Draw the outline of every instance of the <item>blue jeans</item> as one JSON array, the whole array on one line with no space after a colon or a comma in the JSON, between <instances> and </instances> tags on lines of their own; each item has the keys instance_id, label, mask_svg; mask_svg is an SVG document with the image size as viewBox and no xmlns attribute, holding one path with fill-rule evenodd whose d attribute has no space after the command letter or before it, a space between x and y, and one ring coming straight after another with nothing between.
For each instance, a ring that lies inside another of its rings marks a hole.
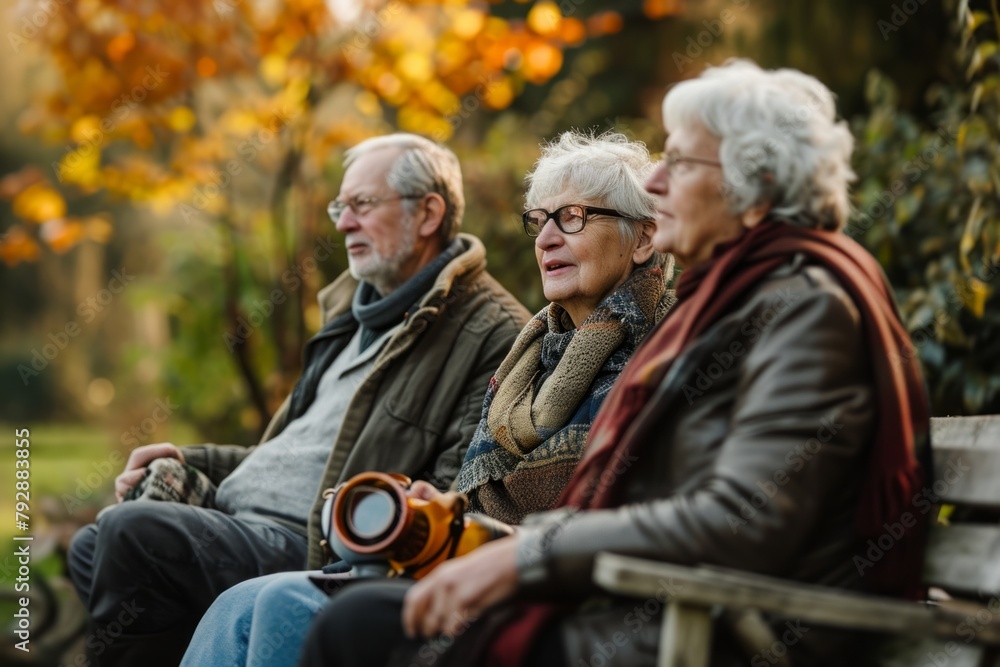
<instances>
[{"instance_id":1,"label":"blue jeans","mask_svg":"<svg viewBox=\"0 0 1000 667\"><path fill-rule=\"evenodd\" d=\"M231 588L218 597L203 617L184 656L181 667L295 667L298 663L304 641L312 620L329 598L308 579L309 572L298 571L273 574L245 581Z\"/></svg>"}]
</instances>

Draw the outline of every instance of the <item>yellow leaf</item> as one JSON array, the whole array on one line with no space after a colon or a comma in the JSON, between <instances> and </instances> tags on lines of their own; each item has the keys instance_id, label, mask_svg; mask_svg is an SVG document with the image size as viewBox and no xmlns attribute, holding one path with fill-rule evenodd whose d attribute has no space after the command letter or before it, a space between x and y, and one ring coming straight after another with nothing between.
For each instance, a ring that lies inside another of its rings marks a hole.
<instances>
[{"instance_id":1,"label":"yellow leaf","mask_svg":"<svg viewBox=\"0 0 1000 667\"><path fill-rule=\"evenodd\" d=\"M83 144L88 142L93 141L94 137L101 137L102 133L100 127L101 119L96 115L90 114L79 118L72 124L70 131L70 136L73 141L79 144Z\"/></svg>"},{"instance_id":2,"label":"yellow leaf","mask_svg":"<svg viewBox=\"0 0 1000 667\"><path fill-rule=\"evenodd\" d=\"M288 62L285 57L272 53L261 60L259 68L260 74L266 83L274 87L279 87L284 83L288 67Z\"/></svg>"},{"instance_id":3,"label":"yellow leaf","mask_svg":"<svg viewBox=\"0 0 1000 667\"><path fill-rule=\"evenodd\" d=\"M529 46L525 54L525 60L523 66L525 76L531 83L540 84L546 82L562 68L563 56L559 49L548 43L539 41Z\"/></svg>"},{"instance_id":4,"label":"yellow leaf","mask_svg":"<svg viewBox=\"0 0 1000 667\"><path fill-rule=\"evenodd\" d=\"M460 10L453 16L451 30L458 36L464 39L470 39L477 35L482 29L485 23L485 16L483 12L475 9L468 8Z\"/></svg>"},{"instance_id":5,"label":"yellow leaf","mask_svg":"<svg viewBox=\"0 0 1000 667\"><path fill-rule=\"evenodd\" d=\"M980 212L982 197L977 197L974 201L967 218L965 227L960 241L959 252L959 259L963 270L967 273L971 273L971 266L969 260L969 253L974 249L983 218Z\"/></svg>"},{"instance_id":6,"label":"yellow leaf","mask_svg":"<svg viewBox=\"0 0 1000 667\"><path fill-rule=\"evenodd\" d=\"M399 59L396 66L397 71L406 79L414 83L419 84L425 83L433 77L433 68L429 58L426 54L414 52L409 52Z\"/></svg>"},{"instance_id":7,"label":"yellow leaf","mask_svg":"<svg viewBox=\"0 0 1000 667\"><path fill-rule=\"evenodd\" d=\"M38 223L43 223L53 219L62 218L66 213L66 204L61 194L45 183L36 183L20 193L14 198L12 206L14 214L26 220Z\"/></svg>"},{"instance_id":8,"label":"yellow leaf","mask_svg":"<svg viewBox=\"0 0 1000 667\"><path fill-rule=\"evenodd\" d=\"M190 130L194 125L196 121L196 117L192 110L186 107L180 106L173 109L168 116L167 121L168 126L177 133L184 133Z\"/></svg>"},{"instance_id":9,"label":"yellow leaf","mask_svg":"<svg viewBox=\"0 0 1000 667\"><path fill-rule=\"evenodd\" d=\"M556 35L559 31L562 16L558 7L555 3L550 0L544 0L535 4L529 12L527 18L527 25L537 34L548 37Z\"/></svg>"},{"instance_id":10,"label":"yellow leaf","mask_svg":"<svg viewBox=\"0 0 1000 667\"><path fill-rule=\"evenodd\" d=\"M514 97L514 92L510 80L506 78L490 82L486 87L484 102L489 108L496 110L505 109L510 105Z\"/></svg>"},{"instance_id":11,"label":"yellow leaf","mask_svg":"<svg viewBox=\"0 0 1000 667\"><path fill-rule=\"evenodd\" d=\"M973 56L966 73L967 78L971 78L993 55L997 53L998 47L997 42L985 42L976 47L973 53Z\"/></svg>"},{"instance_id":12,"label":"yellow leaf","mask_svg":"<svg viewBox=\"0 0 1000 667\"><path fill-rule=\"evenodd\" d=\"M247 111L239 110L232 110L224 114L220 121L220 125L227 133L239 136L244 136L249 134L255 130L258 126L258 121L255 115Z\"/></svg>"},{"instance_id":13,"label":"yellow leaf","mask_svg":"<svg viewBox=\"0 0 1000 667\"><path fill-rule=\"evenodd\" d=\"M969 311L978 318L983 318L986 303L990 295L990 289L988 284L974 277L968 280L966 288L963 295L964 304Z\"/></svg>"}]
</instances>

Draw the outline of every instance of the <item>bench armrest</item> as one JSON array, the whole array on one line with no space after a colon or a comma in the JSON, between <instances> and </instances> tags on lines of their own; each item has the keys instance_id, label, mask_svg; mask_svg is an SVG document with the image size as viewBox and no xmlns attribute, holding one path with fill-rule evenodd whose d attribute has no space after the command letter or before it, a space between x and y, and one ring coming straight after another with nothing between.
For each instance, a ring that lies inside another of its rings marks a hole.
<instances>
[{"instance_id":1,"label":"bench armrest","mask_svg":"<svg viewBox=\"0 0 1000 667\"><path fill-rule=\"evenodd\" d=\"M867 631L965 640L968 637L958 634L970 613L974 616L982 607L966 603L928 605L798 583L751 573L714 567L688 567L602 552L597 556L594 573L595 583L611 593L648 598L667 588L673 601L688 606L711 607L715 605L733 609L751 609L785 618L795 618L807 623ZM1000 644L1000 615L993 614L987 623L977 624L976 641L985 644Z\"/></svg>"}]
</instances>

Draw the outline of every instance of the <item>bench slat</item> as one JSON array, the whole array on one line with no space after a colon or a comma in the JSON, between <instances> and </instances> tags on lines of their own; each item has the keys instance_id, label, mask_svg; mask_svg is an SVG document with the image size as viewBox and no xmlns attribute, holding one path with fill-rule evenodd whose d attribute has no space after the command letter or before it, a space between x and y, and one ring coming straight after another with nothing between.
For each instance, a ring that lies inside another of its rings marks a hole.
<instances>
[{"instance_id":1,"label":"bench slat","mask_svg":"<svg viewBox=\"0 0 1000 667\"><path fill-rule=\"evenodd\" d=\"M959 637L965 615L945 607L931 609L917 604L816 586L789 582L775 578L718 568L693 568L606 553L597 556L594 574L596 582L609 591L642 597L655 595L667 586L675 601L708 606L717 604L736 609L753 608L785 618L801 620L803 623L882 632L891 632L920 636ZM1000 617L989 620L977 630L976 639L983 643L1000 644Z\"/></svg>"},{"instance_id":2,"label":"bench slat","mask_svg":"<svg viewBox=\"0 0 1000 667\"><path fill-rule=\"evenodd\" d=\"M931 527L925 561L924 578L925 583L943 588L950 593L993 596L1000 594L1000 527L995 526L967 524L963 525Z\"/></svg>"},{"instance_id":3,"label":"bench slat","mask_svg":"<svg viewBox=\"0 0 1000 667\"><path fill-rule=\"evenodd\" d=\"M931 419L931 426L935 479L934 493L952 504L1000 509L1000 416L980 417L952 417Z\"/></svg>"}]
</instances>

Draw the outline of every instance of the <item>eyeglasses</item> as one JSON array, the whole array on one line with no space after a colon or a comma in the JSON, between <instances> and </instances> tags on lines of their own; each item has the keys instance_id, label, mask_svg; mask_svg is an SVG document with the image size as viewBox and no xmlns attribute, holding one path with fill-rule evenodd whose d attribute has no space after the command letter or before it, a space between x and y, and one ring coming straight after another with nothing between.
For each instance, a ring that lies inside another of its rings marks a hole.
<instances>
[{"instance_id":1,"label":"eyeglasses","mask_svg":"<svg viewBox=\"0 0 1000 667\"><path fill-rule=\"evenodd\" d=\"M564 234L575 234L581 232L592 215L609 216L627 219L633 219L616 210L582 205L565 205L552 212L539 208L526 211L521 215L525 233L530 237L537 237L549 219L554 220L557 226Z\"/></svg>"},{"instance_id":2,"label":"eyeglasses","mask_svg":"<svg viewBox=\"0 0 1000 667\"><path fill-rule=\"evenodd\" d=\"M669 154L664 157L664 164L669 175L673 176L675 172L675 167L679 164L688 163L708 165L709 166L722 167L721 162L700 158L677 155L678 154Z\"/></svg>"},{"instance_id":3,"label":"eyeglasses","mask_svg":"<svg viewBox=\"0 0 1000 667\"><path fill-rule=\"evenodd\" d=\"M340 218L349 207L356 216L363 216L369 213L380 204L392 201L408 199L419 199L426 195L400 195L389 197L367 197L359 198L357 197L342 201L335 199L329 202L327 212L331 220L335 223L339 222Z\"/></svg>"}]
</instances>

